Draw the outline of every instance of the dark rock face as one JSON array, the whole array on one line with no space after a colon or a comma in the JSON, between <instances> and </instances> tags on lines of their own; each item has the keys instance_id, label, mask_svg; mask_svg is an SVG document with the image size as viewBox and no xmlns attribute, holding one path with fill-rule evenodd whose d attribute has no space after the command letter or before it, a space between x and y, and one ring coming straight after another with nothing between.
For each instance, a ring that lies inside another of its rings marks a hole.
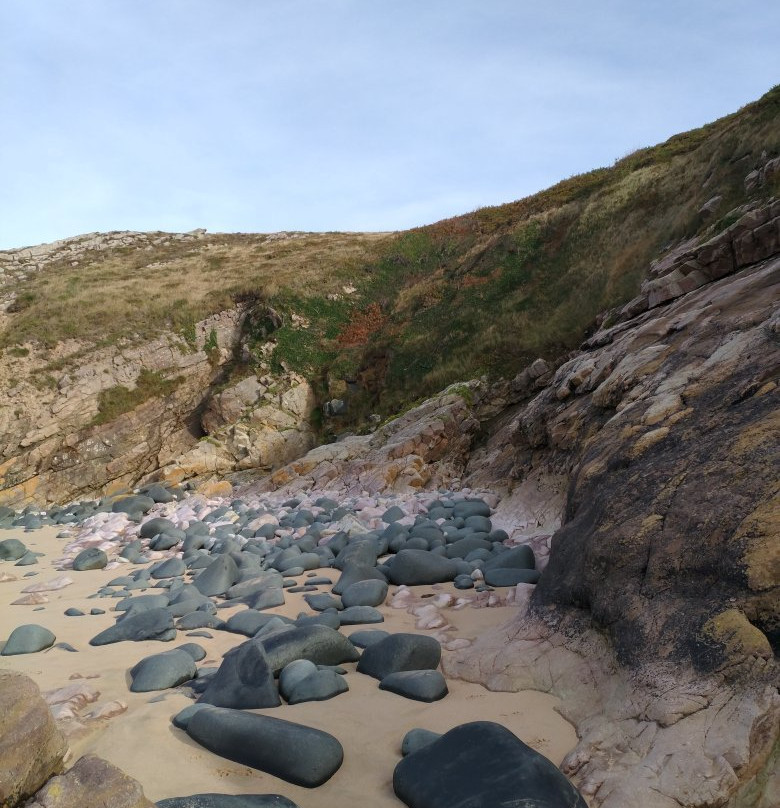
<instances>
[{"instance_id":1,"label":"dark rock face","mask_svg":"<svg viewBox=\"0 0 780 808\"><path fill-rule=\"evenodd\" d=\"M472 722L455 728L403 758L396 767L393 776L393 787L396 794L409 808L490 808L494 806L517 805L526 808L587 808L585 801L554 764L526 745L503 726L490 722Z\"/></svg>"},{"instance_id":2,"label":"dark rock face","mask_svg":"<svg viewBox=\"0 0 780 808\"><path fill-rule=\"evenodd\" d=\"M570 618L589 613L598 625L608 626L620 660L630 665L657 659L690 660L704 672L755 653L767 659L780 650L780 579L777 564L778 513L775 496L776 459L769 447L778 427L778 388L772 378L780 356L777 344L778 324L771 303L780 261L774 263L722 281L671 303L663 314L645 315L614 335L612 344L592 357L613 356L591 393L575 397L564 414L552 415L559 403L553 391L544 391L527 417L530 435L541 417L553 420L544 442L565 443L586 447L574 470L563 527L555 534L550 562L536 588L534 607ZM703 310L715 304L721 312L716 322L704 316ZM630 395L636 402L618 414ZM667 328L666 338L652 336Z\"/></svg>"},{"instance_id":3,"label":"dark rock face","mask_svg":"<svg viewBox=\"0 0 780 808\"><path fill-rule=\"evenodd\" d=\"M299 724L267 716L213 707L196 712L189 720L186 731L196 741L214 753L241 764L253 767L300 786L313 788L327 781L339 768L343 760L343 748L335 737L325 732Z\"/></svg>"}]
</instances>

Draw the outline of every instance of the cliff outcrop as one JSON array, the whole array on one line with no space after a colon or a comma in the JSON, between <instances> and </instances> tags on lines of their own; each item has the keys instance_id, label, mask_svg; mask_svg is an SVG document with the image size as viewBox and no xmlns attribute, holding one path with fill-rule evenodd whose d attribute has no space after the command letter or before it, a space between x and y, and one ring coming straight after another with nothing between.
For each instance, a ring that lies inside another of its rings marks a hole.
<instances>
[{"instance_id":1,"label":"cliff outcrop","mask_svg":"<svg viewBox=\"0 0 780 808\"><path fill-rule=\"evenodd\" d=\"M458 385L375 431L316 449L254 486L291 492L310 488L356 493L421 487L490 487L499 495L494 522L514 526L514 538L549 550L549 560L528 606L510 625L447 659L447 672L498 690L542 689L559 695L582 740L563 765L594 805L615 808L635 803L654 808L721 805L770 807L777 795L776 769L780 712L778 649L780 622L780 557L778 553L777 480L780 264L780 203L752 209L708 244L689 244L656 271L654 289L664 288L663 301L647 295L610 319L575 352L555 362L539 360L507 382L491 386L482 381ZM678 281L694 261L704 279L690 290ZM725 257L725 270L704 259L715 253Z\"/></svg>"}]
</instances>

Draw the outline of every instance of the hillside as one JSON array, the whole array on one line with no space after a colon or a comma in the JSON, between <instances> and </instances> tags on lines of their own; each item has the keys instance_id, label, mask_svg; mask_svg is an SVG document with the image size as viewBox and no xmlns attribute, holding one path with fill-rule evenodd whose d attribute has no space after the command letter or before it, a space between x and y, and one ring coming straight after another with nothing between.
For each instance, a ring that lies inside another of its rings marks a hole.
<instances>
[{"instance_id":1,"label":"hillside","mask_svg":"<svg viewBox=\"0 0 780 808\"><path fill-rule=\"evenodd\" d=\"M208 234L120 233L88 235L52 244L0 253L0 386L0 426L6 436L0 460L4 498L18 501L32 495L30 481L55 464L66 432L69 452L86 440L93 448L107 427L145 406L144 423L155 421L153 402L168 402L161 410L176 418L133 447L134 467L120 475L97 471L68 489L55 486L46 500L93 492L110 482L130 484L214 432L199 421L213 394L251 376L267 378L263 388L281 391L307 383L305 410L295 414L295 429L307 435L295 448L256 462L266 470L321 440L350 428L360 431L454 382L486 374L493 379L511 375L537 356L552 359L576 347L593 328L638 294L653 261L689 240L707 241L780 189L780 88L722 120L621 158L613 166L570 178L535 196L398 234ZM321 419L322 404L332 399L345 402L338 417ZM115 465L119 453L99 456L99 467Z\"/></svg>"}]
</instances>

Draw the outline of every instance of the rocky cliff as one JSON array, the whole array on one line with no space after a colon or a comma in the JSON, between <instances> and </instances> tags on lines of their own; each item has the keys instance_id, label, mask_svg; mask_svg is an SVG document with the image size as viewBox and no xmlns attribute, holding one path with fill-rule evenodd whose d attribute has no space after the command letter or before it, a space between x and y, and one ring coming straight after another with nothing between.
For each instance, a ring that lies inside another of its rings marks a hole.
<instances>
[{"instance_id":1,"label":"rocky cliff","mask_svg":"<svg viewBox=\"0 0 780 808\"><path fill-rule=\"evenodd\" d=\"M510 381L490 386L483 380L457 385L366 436L357 436L312 451L253 486L288 491L319 489L343 494L427 487L489 487L501 497L493 521L550 558L531 599L513 623L447 661L447 672L500 690L541 689L559 695L582 740L563 765L594 805L616 808L631 804L662 808L720 805L772 807L778 796L780 589L777 507L777 466L780 268L780 201L748 210L717 237L672 252L655 264L642 296L611 316L577 351L554 362L536 361Z\"/></svg>"}]
</instances>

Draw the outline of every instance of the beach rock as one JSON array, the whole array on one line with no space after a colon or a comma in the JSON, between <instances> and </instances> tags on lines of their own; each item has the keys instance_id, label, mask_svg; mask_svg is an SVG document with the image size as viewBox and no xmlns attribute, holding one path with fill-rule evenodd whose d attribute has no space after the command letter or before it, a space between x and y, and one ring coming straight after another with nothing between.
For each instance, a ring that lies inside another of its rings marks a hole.
<instances>
[{"instance_id":1,"label":"beach rock","mask_svg":"<svg viewBox=\"0 0 780 808\"><path fill-rule=\"evenodd\" d=\"M223 595L239 580L239 573L237 565L231 556L227 554L215 556L209 564L195 579L193 584L202 594L210 597Z\"/></svg>"},{"instance_id":2,"label":"beach rock","mask_svg":"<svg viewBox=\"0 0 780 808\"><path fill-rule=\"evenodd\" d=\"M83 550L77 554L73 561L73 571L82 571L102 569L107 565L108 559L105 552L96 547L91 547Z\"/></svg>"},{"instance_id":3,"label":"beach rock","mask_svg":"<svg viewBox=\"0 0 780 808\"><path fill-rule=\"evenodd\" d=\"M231 795L216 793L203 793L188 796L164 799L156 803L157 808L299 808L297 804L283 796L274 794L253 794Z\"/></svg>"},{"instance_id":4,"label":"beach rock","mask_svg":"<svg viewBox=\"0 0 780 808\"><path fill-rule=\"evenodd\" d=\"M140 538L150 539L159 534L168 533L175 535L180 532L176 524L170 520L162 517L159 517L150 519L142 524L138 534Z\"/></svg>"},{"instance_id":5,"label":"beach rock","mask_svg":"<svg viewBox=\"0 0 780 808\"><path fill-rule=\"evenodd\" d=\"M171 721L174 726L179 729L186 730L186 727L191 717L197 712L204 709L210 709L212 705L196 702L185 707L172 717Z\"/></svg>"},{"instance_id":6,"label":"beach rock","mask_svg":"<svg viewBox=\"0 0 780 808\"><path fill-rule=\"evenodd\" d=\"M149 497L141 495L131 495L133 496L124 497L115 501L112 505L112 512L117 513L125 513L132 517L136 517L145 514L153 507L155 503L153 499Z\"/></svg>"},{"instance_id":7,"label":"beach rock","mask_svg":"<svg viewBox=\"0 0 780 808\"><path fill-rule=\"evenodd\" d=\"M388 675L380 681L379 688L417 701L432 702L444 698L448 692L446 681L443 675L437 670L422 670L418 671L399 671Z\"/></svg>"},{"instance_id":8,"label":"beach rock","mask_svg":"<svg viewBox=\"0 0 780 808\"><path fill-rule=\"evenodd\" d=\"M307 659L317 664L328 665L337 665L358 660L360 655L355 646L345 637L337 631L322 625L308 625L270 636L262 640L267 655L269 664L274 674L278 673L289 663L298 659Z\"/></svg>"},{"instance_id":9,"label":"beach rock","mask_svg":"<svg viewBox=\"0 0 780 808\"><path fill-rule=\"evenodd\" d=\"M170 558L151 568L150 574L153 579L162 579L175 577L183 575L186 571L186 567L184 561L178 558Z\"/></svg>"},{"instance_id":10,"label":"beach rock","mask_svg":"<svg viewBox=\"0 0 780 808\"><path fill-rule=\"evenodd\" d=\"M452 560L421 549L403 549L395 555L388 564L390 582L399 585L403 584L408 586L423 585L452 581L459 572L456 563Z\"/></svg>"},{"instance_id":11,"label":"beach rock","mask_svg":"<svg viewBox=\"0 0 780 808\"><path fill-rule=\"evenodd\" d=\"M552 762L526 745L502 725L486 721L478 721L460 725L402 759L393 772L393 787L395 794L410 808L472 808L505 805L521 805L525 808L587 808L587 804L574 787Z\"/></svg>"},{"instance_id":12,"label":"beach rock","mask_svg":"<svg viewBox=\"0 0 780 808\"><path fill-rule=\"evenodd\" d=\"M304 595L304 599L311 609L315 611L324 611L328 609L332 609L341 610L344 606L341 598L325 593L319 594L308 594Z\"/></svg>"},{"instance_id":13,"label":"beach rock","mask_svg":"<svg viewBox=\"0 0 780 808\"><path fill-rule=\"evenodd\" d=\"M485 584L495 587L504 587L515 586L520 583L535 584L539 580L540 574L537 570L533 569L511 568L494 568L484 570L484 580Z\"/></svg>"},{"instance_id":14,"label":"beach rock","mask_svg":"<svg viewBox=\"0 0 780 808\"><path fill-rule=\"evenodd\" d=\"M105 760L93 755L85 755L78 760L70 770L63 774L54 777L35 794L35 800L26 808L90 808L106 806L113 808L154 808L154 804L145 797L141 784Z\"/></svg>"},{"instance_id":15,"label":"beach rock","mask_svg":"<svg viewBox=\"0 0 780 808\"><path fill-rule=\"evenodd\" d=\"M143 659L130 669L132 680L130 687L131 692L146 692L160 690L175 687L182 683L193 679L197 674L197 669L192 655L180 648L171 650L150 656Z\"/></svg>"},{"instance_id":16,"label":"beach rock","mask_svg":"<svg viewBox=\"0 0 780 808\"><path fill-rule=\"evenodd\" d=\"M247 609L231 616L225 623L224 629L231 632L241 634L248 637L252 637L269 622L279 616L261 612L253 609Z\"/></svg>"},{"instance_id":17,"label":"beach rock","mask_svg":"<svg viewBox=\"0 0 780 808\"><path fill-rule=\"evenodd\" d=\"M197 662L205 658L207 654L205 649L200 644L192 642L185 643L177 647L177 650L185 652L196 662Z\"/></svg>"},{"instance_id":18,"label":"beach rock","mask_svg":"<svg viewBox=\"0 0 780 808\"><path fill-rule=\"evenodd\" d=\"M414 728L406 733L402 741L401 748L401 753L404 757L417 751L423 747L428 745L441 737L441 733L437 733L432 731L421 728Z\"/></svg>"},{"instance_id":19,"label":"beach rock","mask_svg":"<svg viewBox=\"0 0 780 808\"><path fill-rule=\"evenodd\" d=\"M375 607L381 605L385 600L387 596L388 588L387 582L379 580L366 580L353 583L345 589L341 597L341 601L344 607L359 606L366 606Z\"/></svg>"},{"instance_id":20,"label":"beach rock","mask_svg":"<svg viewBox=\"0 0 780 808\"><path fill-rule=\"evenodd\" d=\"M194 714L189 720L186 731L191 738L212 752L235 762L255 768L300 786L313 788L327 781L341 766L343 759L343 748L337 739L326 732L273 717L214 707Z\"/></svg>"},{"instance_id":21,"label":"beach rock","mask_svg":"<svg viewBox=\"0 0 780 808\"><path fill-rule=\"evenodd\" d=\"M486 561L483 570L502 569L520 569L535 570L535 557L532 548L527 545L522 545L499 553Z\"/></svg>"},{"instance_id":22,"label":"beach rock","mask_svg":"<svg viewBox=\"0 0 780 808\"><path fill-rule=\"evenodd\" d=\"M384 617L379 610L371 606L354 605L344 609L335 616L340 625L374 624L384 622Z\"/></svg>"},{"instance_id":23,"label":"beach rock","mask_svg":"<svg viewBox=\"0 0 780 808\"><path fill-rule=\"evenodd\" d=\"M13 538L0 541L0 560L12 561L16 561L24 557L28 550L24 543L17 539Z\"/></svg>"},{"instance_id":24,"label":"beach rock","mask_svg":"<svg viewBox=\"0 0 780 808\"><path fill-rule=\"evenodd\" d=\"M290 705L311 701L321 701L329 699L348 690L348 684L343 676L330 669L318 669L295 683L289 688L286 698Z\"/></svg>"},{"instance_id":25,"label":"beach rock","mask_svg":"<svg viewBox=\"0 0 780 808\"><path fill-rule=\"evenodd\" d=\"M172 615L164 608L153 608L137 614L133 614L120 619L115 625L104 630L90 640L89 644L95 646L103 645L123 641L133 641L152 640L169 641L174 639L176 635Z\"/></svg>"},{"instance_id":26,"label":"beach rock","mask_svg":"<svg viewBox=\"0 0 780 808\"><path fill-rule=\"evenodd\" d=\"M17 562L16 560L15 566L27 566L34 565L38 564L38 558L40 554L37 554L31 551L27 551Z\"/></svg>"},{"instance_id":27,"label":"beach rock","mask_svg":"<svg viewBox=\"0 0 780 808\"><path fill-rule=\"evenodd\" d=\"M34 653L50 647L54 644L56 637L48 628L35 624L25 624L13 629L0 654L6 656Z\"/></svg>"},{"instance_id":28,"label":"beach rock","mask_svg":"<svg viewBox=\"0 0 780 808\"><path fill-rule=\"evenodd\" d=\"M23 674L0 669L0 776L0 806L15 806L34 793L53 774L59 771L67 748L66 739L56 725L50 710L33 680Z\"/></svg>"},{"instance_id":29,"label":"beach rock","mask_svg":"<svg viewBox=\"0 0 780 808\"><path fill-rule=\"evenodd\" d=\"M287 700L292 690L297 684L318 671L317 665L309 660L303 659L299 659L288 663L281 671L279 675L279 690L282 696Z\"/></svg>"},{"instance_id":30,"label":"beach rock","mask_svg":"<svg viewBox=\"0 0 780 808\"><path fill-rule=\"evenodd\" d=\"M248 709L278 706L281 703L274 678L274 672L271 667L261 640L249 640L234 648L225 654L217 672L210 680L205 690L198 699L198 703L241 709Z\"/></svg>"},{"instance_id":31,"label":"beach rock","mask_svg":"<svg viewBox=\"0 0 780 808\"><path fill-rule=\"evenodd\" d=\"M365 649L357 665L357 671L381 680L393 673L403 671L433 670L437 668L441 659L441 646L435 638L426 635L407 633L395 633Z\"/></svg>"},{"instance_id":32,"label":"beach rock","mask_svg":"<svg viewBox=\"0 0 780 808\"><path fill-rule=\"evenodd\" d=\"M368 630L356 631L349 635L349 639L357 648L366 648L379 642L389 636L389 632L382 630L372 630Z\"/></svg>"},{"instance_id":33,"label":"beach rock","mask_svg":"<svg viewBox=\"0 0 780 808\"><path fill-rule=\"evenodd\" d=\"M176 628L186 631L202 628L209 628L221 630L224 626L224 621L208 611L198 610L189 612L176 621Z\"/></svg>"}]
</instances>

